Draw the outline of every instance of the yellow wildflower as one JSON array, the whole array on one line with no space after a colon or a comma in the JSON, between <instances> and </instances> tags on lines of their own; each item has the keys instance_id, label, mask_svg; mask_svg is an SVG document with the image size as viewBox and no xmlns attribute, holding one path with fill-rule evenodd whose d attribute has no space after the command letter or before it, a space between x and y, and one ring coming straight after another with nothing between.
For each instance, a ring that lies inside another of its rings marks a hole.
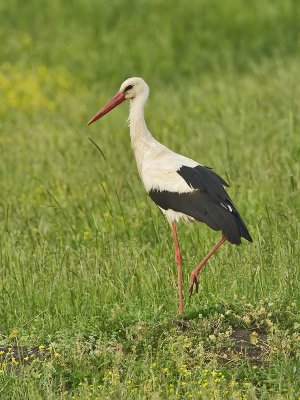
<instances>
[{"instance_id":1,"label":"yellow wildflower","mask_svg":"<svg viewBox=\"0 0 300 400\"><path fill-rule=\"evenodd\" d=\"M13 356L12 358L12 362L14 365L18 365L19 363Z\"/></svg>"}]
</instances>

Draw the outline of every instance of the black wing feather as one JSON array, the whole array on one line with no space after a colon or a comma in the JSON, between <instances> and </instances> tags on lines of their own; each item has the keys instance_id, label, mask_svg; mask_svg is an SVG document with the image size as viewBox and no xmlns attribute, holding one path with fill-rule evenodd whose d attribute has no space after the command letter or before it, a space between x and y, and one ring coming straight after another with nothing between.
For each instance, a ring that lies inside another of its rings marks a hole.
<instances>
[{"instance_id":1,"label":"black wing feather","mask_svg":"<svg viewBox=\"0 0 300 400\"><path fill-rule=\"evenodd\" d=\"M252 239L248 231L246 226L239 213L225 189L224 186L229 186L227 182L217 174L210 168L199 165L194 168L182 166L177 172L188 184L191 187L207 193L211 199L215 204L214 212L218 214L227 214L234 218L240 237L243 237L252 243ZM226 236L227 225L222 226L220 222L221 229ZM232 238L232 242L235 242L237 245L236 238ZM231 241L231 239L228 235L228 240ZM225 219L221 218L220 221Z\"/></svg>"},{"instance_id":2,"label":"black wing feather","mask_svg":"<svg viewBox=\"0 0 300 400\"><path fill-rule=\"evenodd\" d=\"M189 215L197 220L205 223L214 230L221 230L227 237L230 242L234 244L241 244L241 236L252 242L252 239L247 229L245 224L226 191L224 187L229 185L221 177L209 168L204 166L199 165L193 168L185 166L182 166L177 172L187 183L193 190L192 192L180 193L166 191L152 190L148 194L158 206L166 210L169 209Z\"/></svg>"}]
</instances>

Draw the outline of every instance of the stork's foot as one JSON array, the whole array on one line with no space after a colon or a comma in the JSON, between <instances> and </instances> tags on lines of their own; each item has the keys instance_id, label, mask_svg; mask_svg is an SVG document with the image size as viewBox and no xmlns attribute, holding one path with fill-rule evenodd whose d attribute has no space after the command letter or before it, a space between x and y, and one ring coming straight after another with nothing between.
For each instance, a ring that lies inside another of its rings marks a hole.
<instances>
[{"instance_id":1,"label":"stork's foot","mask_svg":"<svg viewBox=\"0 0 300 400\"><path fill-rule=\"evenodd\" d=\"M199 284L199 280L198 273L192 272L190 279L189 296L191 297L193 293L193 292L195 288L196 293L198 293Z\"/></svg>"},{"instance_id":2,"label":"stork's foot","mask_svg":"<svg viewBox=\"0 0 300 400\"><path fill-rule=\"evenodd\" d=\"M182 316L175 319L171 322L181 330L184 331L188 330L189 326L190 318L185 316L186 317L182 317Z\"/></svg>"}]
</instances>

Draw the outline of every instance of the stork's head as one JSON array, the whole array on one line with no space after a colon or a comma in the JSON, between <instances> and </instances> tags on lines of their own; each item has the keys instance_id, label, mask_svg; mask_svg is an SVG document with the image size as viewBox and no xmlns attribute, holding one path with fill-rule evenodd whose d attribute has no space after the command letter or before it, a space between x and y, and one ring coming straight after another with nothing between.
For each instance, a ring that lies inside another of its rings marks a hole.
<instances>
[{"instance_id":1,"label":"stork's head","mask_svg":"<svg viewBox=\"0 0 300 400\"><path fill-rule=\"evenodd\" d=\"M97 112L93 118L88 122L88 126L89 125L99 119L121 103L126 100L136 101L140 101L145 104L149 94L149 88L145 81L141 78L137 77L133 77L124 81L121 85L119 90L111 100L109 100L107 104Z\"/></svg>"},{"instance_id":2,"label":"stork's head","mask_svg":"<svg viewBox=\"0 0 300 400\"><path fill-rule=\"evenodd\" d=\"M120 93L124 93L125 99L134 99L138 97L142 97L147 99L149 92L149 88L145 81L141 78L137 77L133 77L126 80L122 83L119 91Z\"/></svg>"}]
</instances>

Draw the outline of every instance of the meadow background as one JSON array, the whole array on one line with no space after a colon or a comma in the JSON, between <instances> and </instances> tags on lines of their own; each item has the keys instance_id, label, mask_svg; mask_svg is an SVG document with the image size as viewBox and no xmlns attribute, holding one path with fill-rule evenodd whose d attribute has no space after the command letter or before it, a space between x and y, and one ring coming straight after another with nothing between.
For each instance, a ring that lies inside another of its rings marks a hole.
<instances>
[{"instance_id":1,"label":"meadow background","mask_svg":"<svg viewBox=\"0 0 300 400\"><path fill-rule=\"evenodd\" d=\"M148 0L68 1L54 0L50 2L10 0L0 3L0 214L0 286L0 399L299 399L299 209L300 137L299 133L300 5L299 0L201 1ZM150 84L151 94L146 111L147 125L156 138L171 148L211 167L231 183L230 193L249 227L254 243L237 246L224 245L202 271L200 292L187 302L189 273L220 236L201 224L178 227L184 258L184 278L187 318L181 322L176 321L177 305L176 276L171 235L167 223L145 193L137 175L126 122L129 106L125 104L89 128L85 123L116 91L122 81L131 76L141 76ZM100 152L88 138L99 146Z\"/></svg>"}]
</instances>

